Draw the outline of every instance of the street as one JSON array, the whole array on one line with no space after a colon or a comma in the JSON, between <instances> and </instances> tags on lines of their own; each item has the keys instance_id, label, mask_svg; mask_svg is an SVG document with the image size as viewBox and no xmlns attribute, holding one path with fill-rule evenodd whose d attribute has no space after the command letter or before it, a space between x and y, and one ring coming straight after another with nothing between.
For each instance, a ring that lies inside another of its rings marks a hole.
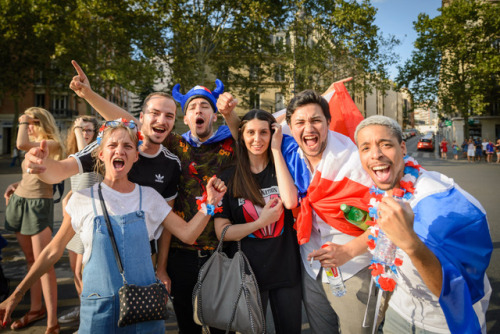
<instances>
[{"instance_id":1,"label":"street","mask_svg":"<svg viewBox=\"0 0 500 334\"><path fill-rule=\"evenodd\" d=\"M500 208L494 194L500 187L500 164L488 164L484 162L471 164L464 160L453 161L451 152L447 152L449 160L438 159L439 150L437 147L434 152L425 152L415 151L418 137L414 137L407 140L408 154L416 158L425 169L438 171L454 179L459 185L478 199L487 211L494 248L490 266L487 271L493 290L487 317L488 333L500 333ZM26 273L26 267L24 257L16 240L15 235L2 229L0 233L10 242L2 251L2 266L6 277L10 279L11 292ZM79 301L74 287L67 254L65 251L64 257L56 264L56 273L58 281L58 308L59 314L63 314L74 306L78 305ZM9 167L10 158L4 156L0 161L0 188L3 193L7 185L20 179L20 167ZM15 331L19 333L43 333L45 329L45 320L39 320L35 325L23 330ZM13 318L21 316L29 309L29 296L26 296L14 313ZM166 333L176 333L177 329L174 315L172 314L166 322ZM55 213L55 231L59 228L62 216L60 205L57 203ZM77 323L66 325L61 324L61 333L72 333L77 330ZM5 217L5 203L2 199L0 203L0 224L2 228ZM311 332L304 313L303 320L303 333ZM268 324L269 333L274 333L272 326ZM69 188L69 183L66 187L67 192ZM272 316L268 311L268 317Z\"/></svg>"}]
</instances>

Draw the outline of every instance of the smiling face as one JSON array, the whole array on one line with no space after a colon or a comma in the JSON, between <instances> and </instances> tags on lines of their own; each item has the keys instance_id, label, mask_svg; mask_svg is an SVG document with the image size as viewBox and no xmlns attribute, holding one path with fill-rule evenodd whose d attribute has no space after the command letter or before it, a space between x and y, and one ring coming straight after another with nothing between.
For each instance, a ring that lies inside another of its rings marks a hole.
<instances>
[{"instance_id":1,"label":"smiling face","mask_svg":"<svg viewBox=\"0 0 500 334\"><path fill-rule=\"evenodd\" d=\"M212 135L213 131L213 124L217 119L217 113L214 113L214 110L208 101L204 98L195 98L191 100L185 110L184 123L188 126L190 130L192 135L196 137L201 141L205 141Z\"/></svg>"},{"instance_id":2,"label":"smiling face","mask_svg":"<svg viewBox=\"0 0 500 334\"><path fill-rule=\"evenodd\" d=\"M397 137L392 133L388 127L381 125L370 125L361 129L357 134L357 140L360 158L363 167L370 176L378 188L382 190L389 190L398 185L404 173L404 161L403 159L406 154L406 146L404 141L399 143Z\"/></svg>"},{"instance_id":3,"label":"smiling face","mask_svg":"<svg viewBox=\"0 0 500 334\"><path fill-rule=\"evenodd\" d=\"M326 147L328 134L328 122L319 104L311 103L297 108L291 117L289 127L294 138L313 167L321 160L322 154Z\"/></svg>"},{"instance_id":4,"label":"smiling face","mask_svg":"<svg viewBox=\"0 0 500 334\"><path fill-rule=\"evenodd\" d=\"M269 124L267 121L256 119L252 119L245 124L242 132L243 140L247 149L249 158L260 156L258 157L266 156L269 146L271 139L271 132Z\"/></svg>"},{"instance_id":5,"label":"smiling face","mask_svg":"<svg viewBox=\"0 0 500 334\"><path fill-rule=\"evenodd\" d=\"M99 152L99 159L104 163L105 169L105 178L110 179L116 179L126 177L132 166L138 159L137 143L133 141L129 132L127 129L121 128L116 128L109 131L103 138L100 151Z\"/></svg>"},{"instance_id":6,"label":"smiling face","mask_svg":"<svg viewBox=\"0 0 500 334\"><path fill-rule=\"evenodd\" d=\"M153 96L148 100L144 109L145 111L141 113L140 120L142 124L141 131L144 135L145 141L155 144L161 144L172 130L175 124L176 108L175 102L171 99L160 95L156 96Z\"/></svg>"}]
</instances>

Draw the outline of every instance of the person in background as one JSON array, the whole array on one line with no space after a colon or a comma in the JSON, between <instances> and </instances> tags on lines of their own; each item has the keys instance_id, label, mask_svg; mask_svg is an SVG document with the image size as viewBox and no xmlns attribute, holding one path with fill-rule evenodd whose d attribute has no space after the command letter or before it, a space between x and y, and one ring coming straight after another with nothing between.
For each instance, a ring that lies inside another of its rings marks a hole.
<instances>
[{"instance_id":1,"label":"person in background","mask_svg":"<svg viewBox=\"0 0 500 334\"><path fill-rule=\"evenodd\" d=\"M376 115L363 120L357 127L355 136L362 165L374 182L377 191L386 194L378 197L374 194L370 202L375 212L377 225L401 251L402 265L397 267L396 286L390 299L383 329L384 334L417 333L486 333L485 315L492 290L485 272L489 264L493 248L485 210L477 200L457 185L453 180L439 173L425 170L412 158L407 156L406 144L402 139L402 129L396 121L386 116ZM404 192L404 203L392 197L393 190L399 188Z\"/></svg>"},{"instance_id":2,"label":"person in background","mask_svg":"<svg viewBox=\"0 0 500 334\"><path fill-rule=\"evenodd\" d=\"M481 139L479 138L477 138L474 143L475 145L475 155L476 161L481 162L482 156L482 146Z\"/></svg>"},{"instance_id":3,"label":"person in background","mask_svg":"<svg viewBox=\"0 0 500 334\"><path fill-rule=\"evenodd\" d=\"M500 163L500 139L497 139L496 145L495 146L495 150L497 158L497 159L496 163Z\"/></svg>"},{"instance_id":4,"label":"person in background","mask_svg":"<svg viewBox=\"0 0 500 334\"><path fill-rule=\"evenodd\" d=\"M23 169L22 179L18 184L9 186L5 195L9 199L5 214L6 219L5 229L16 233L16 236L28 263L28 268L32 267L35 261L52 239L54 218L53 209L53 186L41 181L27 169ZM34 147L38 147L43 140L50 149L52 158L56 160L63 158L64 152L64 146L60 136L58 128L52 114L43 108L30 107L19 118L19 129L17 139L17 148L26 151ZM42 318L47 316L47 327L46 334L59 333L59 325L57 321L57 286L54 268L50 266L40 280L34 281L31 287L30 296L30 309L24 316L12 323L11 329L21 329ZM42 290L45 303L45 308L42 303Z\"/></svg>"},{"instance_id":5,"label":"person in background","mask_svg":"<svg viewBox=\"0 0 500 334\"><path fill-rule=\"evenodd\" d=\"M67 154L74 154L84 149L87 145L96 140L98 128L98 122L96 118L92 116L83 116L77 118L68 132L66 147ZM67 245L70 266L73 273L75 287L79 297L82 292L82 260L84 249L83 244L77 232ZM73 192L75 192L90 187L102 179L100 175L94 172L90 172L70 176L71 189L63 200L63 214L67 214L64 210ZM80 308L81 307L77 306L58 319L59 323L68 323L79 320Z\"/></svg>"},{"instance_id":6,"label":"person in background","mask_svg":"<svg viewBox=\"0 0 500 334\"><path fill-rule=\"evenodd\" d=\"M440 144L440 148L441 156L442 159L447 159L448 143L446 139L447 138L443 138L443 139Z\"/></svg>"},{"instance_id":7,"label":"person in background","mask_svg":"<svg viewBox=\"0 0 500 334\"><path fill-rule=\"evenodd\" d=\"M470 138L468 142L467 151L467 156L468 162L473 163L474 163L475 157L475 146L474 142L472 138Z\"/></svg>"},{"instance_id":8,"label":"person in background","mask_svg":"<svg viewBox=\"0 0 500 334\"><path fill-rule=\"evenodd\" d=\"M458 160L458 153L460 149L455 140L454 140L452 145L452 149L455 161L456 160Z\"/></svg>"},{"instance_id":9,"label":"person in background","mask_svg":"<svg viewBox=\"0 0 500 334\"><path fill-rule=\"evenodd\" d=\"M465 138L461 146L461 148L463 153L462 154L464 159L467 158L468 142Z\"/></svg>"},{"instance_id":10,"label":"person in background","mask_svg":"<svg viewBox=\"0 0 500 334\"><path fill-rule=\"evenodd\" d=\"M483 138L483 142L481 143L482 149L482 155L484 156L485 162L489 162L487 160L488 155L487 157L487 146L489 141L485 138Z\"/></svg>"},{"instance_id":11,"label":"person in background","mask_svg":"<svg viewBox=\"0 0 500 334\"><path fill-rule=\"evenodd\" d=\"M96 169L105 174L103 182L74 193L70 199L66 208L67 213L59 230L54 239L40 255L28 273L9 298L0 305L0 315L4 324L10 322L10 315L31 285L60 259L67 243L78 231L84 245L83 261L85 268L83 275L83 288L81 300L80 326L78 332L82 334L107 333L164 333L166 323L162 320L140 322L119 329L117 323L120 313L118 291L123 285L125 279L130 284L145 286L152 284L157 280L151 260L149 242L160 234L164 227L188 243L192 243L205 227L210 218L209 209L201 209L188 223L176 215L160 194L150 187L138 185L128 180L128 174L139 155L138 148L140 135L134 122L107 121L100 135L101 142L94 154L97 156ZM224 183L215 177L211 177L206 185L207 192L206 207L214 209L220 201L226 190ZM103 213L103 204L109 213L109 218L124 270L123 279L119 271Z\"/></svg>"},{"instance_id":12,"label":"person in background","mask_svg":"<svg viewBox=\"0 0 500 334\"><path fill-rule=\"evenodd\" d=\"M492 141L488 141L486 148L487 160L487 162L492 162L492 159L494 152L495 147Z\"/></svg>"},{"instance_id":13,"label":"person in background","mask_svg":"<svg viewBox=\"0 0 500 334\"><path fill-rule=\"evenodd\" d=\"M300 260L299 248L295 230L293 228L294 220L291 210L283 210L280 195L285 189L280 188L274 165L273 152L281 151L281 139L275 140L275 135L281 135L281 128L271 114L263 110L255 109L247 113L241 121L236 149L235 165L220 176L228 186L228 190L223 199L223 211L215 215L215 230L219 239L224 228L229 225L224 241L241 241L241 248L249 261L257 280L265 315L268 301L270 302L276 333L301 333L301 308L302 302Z\"/></svg>"}]
</instances>

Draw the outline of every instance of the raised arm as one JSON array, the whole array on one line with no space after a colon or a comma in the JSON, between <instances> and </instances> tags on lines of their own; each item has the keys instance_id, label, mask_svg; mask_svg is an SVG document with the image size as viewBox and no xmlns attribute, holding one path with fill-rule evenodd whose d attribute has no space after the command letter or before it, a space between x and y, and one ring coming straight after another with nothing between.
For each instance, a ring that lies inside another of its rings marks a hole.
<instances>
[{"instance_id":1,"label":"raised arm","mask_svg":"<svg viewBox=\"0 0 500 334\"><path fill-rule=\"evenodd\" d=\"M224 118L231 132L233 138L236 140L238 139L238 134L240 122L240 119L234 110L238 102L230 93L226 92L219 96L217 103L217 108Z\"/></svg>"},{"instance_id":2,"label":"raised arm","mask_svg":"<svg viewBox=\"0 0 500 334\"><path fill-rule=\"evenodd\" d=\"M138 120L129 113L115 104L107 100L92 90L88 79L83 71L76 61L73 60L72 63L77 73L73 78L69 86L78 96L84 99L106 120L111 120L119 118L124 118L128 120L134 120L136 124L140 124Z\"/></svg>"},{"instance_id":3,"label":"raised arm","mask_svg":"<svg viewBox=\"0 0 500 334\"><path fill-rule=\"evenodd\" d=\"M60 182L67 178L76 174L79 172L78 162L72 157L57 161L49 158L49 150L46 141L42 141L38 147L34 147L27 152L23 164L23 168L30 168L30 174L38 174L38 178L44 182L50 184L55 184Z\"/></svg>"},{"instance_id":4,"label":"raised arm","mask_svg":"<svg viewBox=\"0 0 500 334\"><path fill-rule=\"evenodd\" d=\"M22 114L19 118L19 126L16 144L17 148L21 150L27 151L34 147L38 147L41 142L31 141L28 134L28 127L31 125L36 125L39 121L33 118L26 114ZM59 144L53 140L46 140L47 146L52 150L56 150L59 148Z\"/></svg>"},{"instance_id":5,"label":"raised arm","mask_svg":"<svg viewBox=\"0 0 500 334\"><path fill-rule=\"evenodd\" d=\"M399 203L391 197L384 197L381 202L378 208L380 213L378 223L389 239L409 256L413 264L429 289L437 298L441 295L443 275L442 267L440 261L434 254L422 241L415 232L413 228L414 218L413 210L408 203Z\"/></svg>"},{"instance_id":6,"label":"raised arm","mask_svg":"<svg viewBox=\"0 0 500 334\"><path fill-rule=\"evenodd\" d=\"M273 123L272 128L274 131L271 143L271 150L273 155L280 195L280 196L286 209L292 209L298 207L298 191L284 159L281 149L281 145L283 136L281 130L281 126L277 123Z\"/></svg>"},{"instance_id":7,"label":"raised arm","mask_svg":"<svg viewBox=\"0 0 500 334\"><path fill-rule=\"evenodd\" d=\"M188 222L185 221L174 212L172 210L167 216L163 222L163 226L182 241L187 244L191 244L195 243L197 238L203 231L211 216L208 214L200 211ZM212 177L207 184L207 204L215 206L221 201L223 196L227 189L223 181L215 177Z\"/></svg>"}]
</instances>

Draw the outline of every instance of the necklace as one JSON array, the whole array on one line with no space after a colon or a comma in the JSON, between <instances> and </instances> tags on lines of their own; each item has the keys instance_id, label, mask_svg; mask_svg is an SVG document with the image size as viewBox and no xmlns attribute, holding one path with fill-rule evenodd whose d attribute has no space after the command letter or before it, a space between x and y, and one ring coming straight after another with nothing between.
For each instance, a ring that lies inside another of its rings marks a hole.
<instances>
[{"instance_id":1,"label":"necklace","mask_svg":"<svg viewBox=\"0 0 500 334\"><path fill-rule=\"evenodd\" d=\"M393 262L389 264L380 262L374 257L369 268L373 277L376 286L385 291L393 291L396 285L395 277L397 276L397 272L396 267L402 265L402 258L395 257ZM379 234L380 229L377 223L378 215L378 207L382 198L385 194L385 191L379 189L375 186L370 187L370 194L372 194L370 201L369 214L373 221L369 222L371 235L369 235L368 246L370 252L374 254ZM420 173L423 169L414 158L407 156L404 159L405 165L404 174L400 182L400 188L404 191L403 199L407 201L411 199L415 190L415 185Z\"/></svg>"}]
</instances>

